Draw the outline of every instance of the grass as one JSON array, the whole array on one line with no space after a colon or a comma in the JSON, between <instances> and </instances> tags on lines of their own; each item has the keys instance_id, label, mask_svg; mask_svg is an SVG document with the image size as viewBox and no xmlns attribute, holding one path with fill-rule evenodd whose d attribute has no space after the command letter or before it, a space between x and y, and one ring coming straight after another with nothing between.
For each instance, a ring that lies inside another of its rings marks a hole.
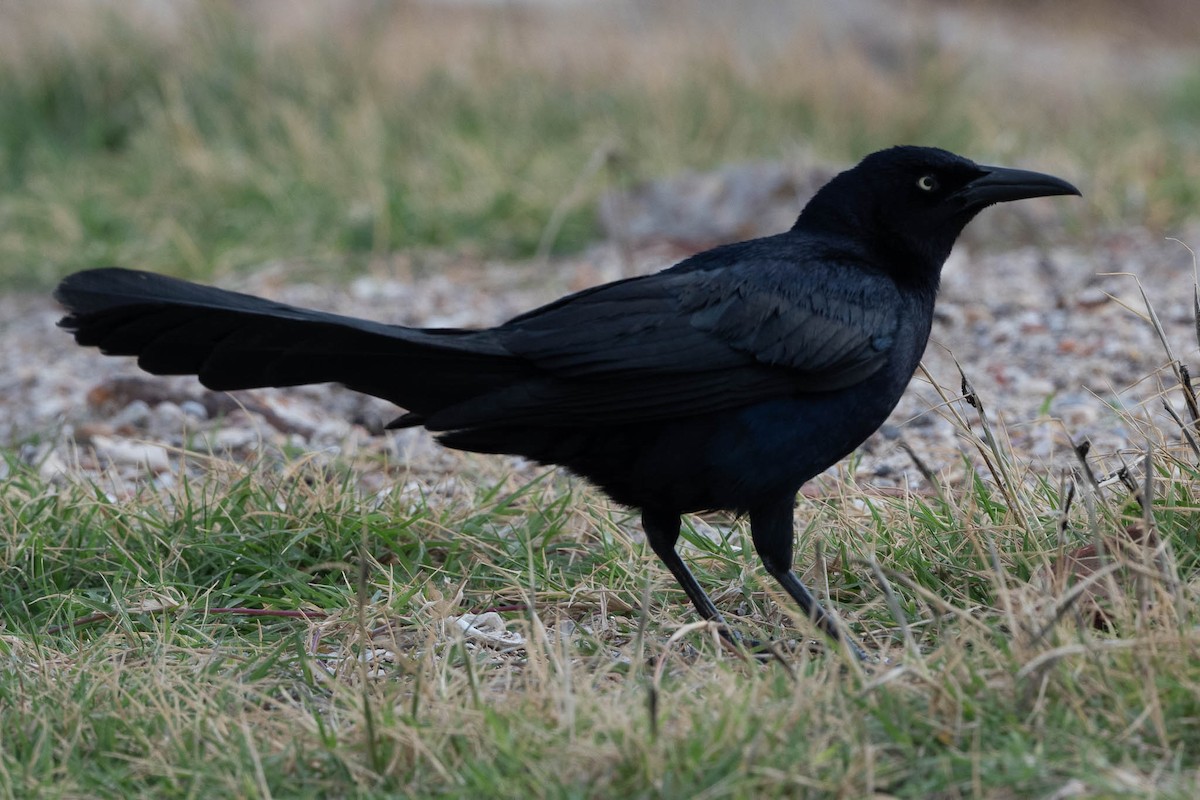
<instances>
[{"instance_id":1,"label":"grass","mask_svg":"<svg viewBox=\"0 0 1200 800\"><path fill-rule=\"evenodd\" d=\"M783 661L758 664L721 650L710 630L693 624L685 599L621 511L562 474L465 454L441 479L364 450L355 457L263 451L251 464L182 449L174 485L48 477L10 452L0 482L0 702L8 727L0 743L0 788L9 796L419 796L654 797L865 796L930 797L1125 796L1192 797L1200 786L1200 608L1197 604L1197 456L1179 428L1130 419L1152 442L1143 462L1132 456L1125 480L1107 480L1099 459L1058 481L1007 448L1005 431L983 398L950 398L943 408L962 432L967 480L950 484L933 472L930 490L889 496L842 476L820 480L820 497L800 505L800 565L880 662L861 665L804 637L811 630L757 565L744 525L694 519L684 537L688 560L741 631L785 643ZM518 642L502 648L461 632L456 622L464 612L492 614ZM383 470L397 490L381 492L361 475ZM1185 409L1187 395L1177 387L1160 398ZM1085 569L1083 548L1100 544L1104 553Z\"/></svg>"},{"instance_id":2,"label":"grass","mask_svg":"<svg viewBox=\"0 0 1200 800\"><path fill-rule=\"evenodd\" d=\"M1095 630L1074 586L1086 576L1047 577L1066 552L1147 518L1125 489L1100 491L1095 513L1064 496L1009 453L985 443L978 418L967 421L978 450L1016 479L1003 485L992 475L927 496L887 497L844 481L828 485L823 500L801 505L803 565L820 546L835 606L885 663L861 666L800 642L781 663L747 663L719 650L710 633L690 629L685 599L618 510L557 473L503 474L492 460L465 456L463 470L479 479L458 499L431 491L362 495L349 464L296 468L268 454L252 465L192 455L196 475L167 490L143 486L127 497L111 498L91 482L48 482L11 455L0 492L0 514L7 521L0 554L0 698L8 728L0 744L0 785L8 796L429 796L806 796L993 797L1046 796L1073 786L1082 795L1192 797L1200 784L1200 614L1195 587L1196 469L1190 455L1174 445L1155 450L1152 518L1161 553L1110 549L1104 603L1111 628ZM690 534L688 559L745 631L788 641L807 629L755 564L744 528L735 525L722 537ZM497 609L525 646L506 652L463 637L452 623L459 613ZM249 614L263 608L308 613L284 618Z\"/></svg>"},{"instance_id":3,"label":"grass","mask_svg":"<svg viewBox=\"0 0 1200 800\"><path fill-rule=\"evenodd\" d=\"M786 46L738 51L719 30L649 13L639 37L603 18L554 27L534 16L382 6L315 22L296 35L271 37L272 25L218 4L183 8L175 28L97 11L7 13L13 40L0 64L0 280L11 286L44 287L69 270L113 262L203 278L279 259L329 273L363 270L402 251L449 247L490 258L529 257L545 243L556 253L576 251L599 235L592 205L604 189L691 168L757 158L856 160L866 152L898 142L934 143L991 161L1015 161L1087 176L1091 206L1075 220L1083 228L1137 219L1164 230L1196 211L1200 171L1194 74L1153 86L1082 88L1067 67L1059 82L974 68L958 53L918 42L901 47L883 67L869 48L851 40L832 46L820 31L800 27Z\"/></svg>"},{"instance_id":4,"label":"grass","mask_svg":"<svg viewBox=\"0 0 1200 800\"><path fill-rule=\"evenodd\" d=\"M642 542L633 519L576 481L494 459L462 457L456 483L391 462L267 451L248 465L197 451L180 452L175 484L45 476L9 449L0 473L0 796L685 797L1193 797L1200 793L1200 612L1197 608L1197 460L1176 429L1150 428L1152 481L1094 487L1082 472L1065 482L1006 449L1002 425L957 401L946 405L964 436L968 479L895 498L842 476L798 508L798 564L883 664L856 665L803 636L811 631L756 564L744 525L696 519L685 533L687 559L740 630L789 643L783 662L749 663L717 647L710 631L694 628L683 595ZM681 17L630 42L600 24L553 37L520 14L445 11L454 25L407 6L384 7L289 36L218 4L191 11L177 30L115 17L24 13L4 18L16 36L0 50L0 283L42 288L70 269L113 262L205 278L273 261L325 274L375 268L400 252L447 247L484 258L531 256L556 218L555 253L580 249L598 233L590 205L601 190L658 175L746 158L852 158L895 141L918 141L1088 177L1090 205L1067 230L1074 237L1118 222L1169 228L1195 214L1200 176L1200 79L1092 94L1070 84L991 75L938 48L912 47L894 69L878 69L862 48L830 48L817 32L749 58ZM464 612L495 612L524 645L507 651L462 634L454 622ZM1106 544L1094 573L1075 568L1080 547ZM1159 550L1127 545L1129 528L1153 531ZM358 477L383 471L394 491L380 493Z\"/></svg>"}]
</instances>

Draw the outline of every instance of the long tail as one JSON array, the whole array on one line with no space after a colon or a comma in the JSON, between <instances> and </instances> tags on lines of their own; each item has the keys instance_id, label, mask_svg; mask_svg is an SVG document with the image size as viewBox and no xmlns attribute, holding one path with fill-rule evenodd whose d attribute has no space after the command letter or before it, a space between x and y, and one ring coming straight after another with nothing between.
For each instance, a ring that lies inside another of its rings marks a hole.
<instances>
[{"instance_id":1,"label":"long tail","mask_svg":"<svg viewBox=\"0 0 1200 800\"><path fill-rule=\"evenodd\" d=\"M81 345L98 347L104 354L136 356L141 369L160 375L195 374L209 389L226 390L336 382L358 391L385 399L410 411L395 424L415 425L438 410L520 381L530 375L530 366L501 348L489 331L406 328L301 308L150 273L114 268L78 272L61 281L54 295L70 312L60 322Z\"/></svg>"}]
</instances>

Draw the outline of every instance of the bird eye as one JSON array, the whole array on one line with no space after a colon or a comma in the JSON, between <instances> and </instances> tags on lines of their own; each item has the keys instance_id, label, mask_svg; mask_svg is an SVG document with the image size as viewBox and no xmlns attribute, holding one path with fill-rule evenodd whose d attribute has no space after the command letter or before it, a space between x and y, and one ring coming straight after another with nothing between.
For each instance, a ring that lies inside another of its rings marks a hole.
<instances>
[{"instance_id":1,"label":"bird eye","mask_svg":"<svg viewBox=\"0 0 1200 800\"><path fill-rule=\"evenodd\" d=\"M933 175L925 175L918 178L917 185L921 190L929 192L936 190L938 187L938 183L936 179Z\"/></svg>"}]
</instances>

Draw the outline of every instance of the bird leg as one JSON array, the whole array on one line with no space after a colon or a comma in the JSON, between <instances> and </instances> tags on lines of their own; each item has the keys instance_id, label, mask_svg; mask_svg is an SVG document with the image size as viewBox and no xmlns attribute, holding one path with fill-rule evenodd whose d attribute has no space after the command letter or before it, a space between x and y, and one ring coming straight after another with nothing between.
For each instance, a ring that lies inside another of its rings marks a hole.
<instances>
[{"instance_id":1,"label":"bird leg","mask_svg":"<svg viewBox=\"0 0 1200 800\"><path fill-rule=\"evenodd\" d=\"M718 624L718 630L723 639L736 647L743 644L741 636L731 629L675 549L680 532L681 521L678 513L644 509L642 516L643 528L652 549L677 580L702 618ZM757 646L757 642L746 642L752 648Z\"/></svg>"},{"instance_id":2,"label":"bird leg","mask_svg":"<svg viewBox=\"0 0 1200 800\"><path fill-rule=\"evenodd\" d=\"M833 641L844 644L861 661L868 660L866 653L841 630L833 617L826 611L792 571L793 525L794 498L790 495L781 501L750 511L751 532L753 543L767 571L795 601L810 620Z\"/></svg>"}]
</instances>

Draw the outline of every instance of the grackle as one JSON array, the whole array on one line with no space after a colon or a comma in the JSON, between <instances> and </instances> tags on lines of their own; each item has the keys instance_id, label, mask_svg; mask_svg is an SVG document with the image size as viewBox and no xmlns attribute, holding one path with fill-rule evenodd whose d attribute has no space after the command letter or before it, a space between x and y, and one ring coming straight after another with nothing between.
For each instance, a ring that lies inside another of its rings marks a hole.
<instances>
[{"instance_id":1,"label":"grackle","mask_svg":"<svg viewBox=\"0 0 1200 800\"><path fill-rule=\"evenodd\" d=\"M704 618L723 623L722 616L675 550L683 513L718 509L749 516L752 540L765 568L823 632L863 656L792 571L794 501L802 484L847 455L882 424L908 384L927 344L942 266L965 225L989 204L1041 196L1080 194L1070 183L1041 173L978 165L943 150L905 145L874 153L820 188L788 232L704 251L656 274L625 279L581 291L487 329L423 329L391 325L300 308L149 273L113 268L82 271L63 279L54 294L69 312L60 322L79 342L109 355L137 356L139 367L155 375L192 374L214 391L333 382L390 401L406 411L388 427L424 426L446 446L475 452L512 454L565 467L595 484L618 503L640 509L648 542Z\"/></svg>"}]
</instances>

